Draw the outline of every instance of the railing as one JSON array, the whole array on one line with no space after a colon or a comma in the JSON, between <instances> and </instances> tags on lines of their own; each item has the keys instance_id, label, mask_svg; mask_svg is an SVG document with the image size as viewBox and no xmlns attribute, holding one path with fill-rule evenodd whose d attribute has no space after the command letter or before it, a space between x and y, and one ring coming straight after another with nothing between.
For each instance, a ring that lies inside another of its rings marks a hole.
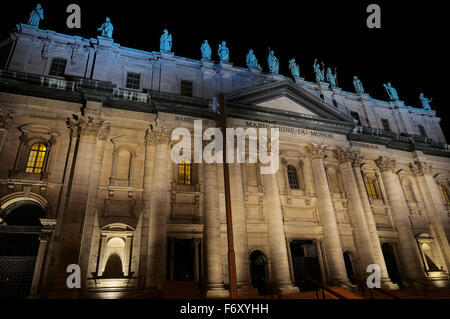
<instances>
[{"instance_id":1,"label":"railing","mask_svg":"<svg viewBox=\"0 0 450 319\"><path fill-rule=\"evenodd\" d=\"M319 294L319 290L322 289L322 298L326 300L326 296L325 291L339 298L340 299L348 299L348 298L334 291L327 286L322 284L311 278L307 277L305 280L309 283L313 285L315 287L316 297L318 299L320 299Z\"/></svg>"},{"instance_id":2,"label":"railing","mask_svg":"<svg viewBox=\"0 0 450 319\"><path fill-rule=\"evenodd\" d=\"M413 290L415 295L417 295L416 288L417 285L421 286L424 292L425 298L429 298L428 287L429 289L429 284L427 284L418 280L413 279L408 277L402 277L402 278L405 282L409 283Z\"/></svg>"},{"instance_id":3,"label":"railing","mask_svg":"<svg viewBox=\"0 0 450 319\"><path fill-rule=\"evenodd\" d=\"M127 100L140 102L144 103L148 103L150 100L150 95L146 93L138 92L137 91L114 88L113 91L113 96L119 98L121 98Z\"/></svg>"},{"instance_id":4,"label":"railing","mask_svg":"<svg viewBox=\"0 0 450 319\"><path fill-rule=\"evenodd\" d=\"M366 283L358 278L353 277L352 279L357 283L359 287L364 298L365 298L365 289L367 289L370 295L370 299L374 299L373 296L372 290L375 289L376 291L381 293L394 299L401 299L400 297L388 291L381 288L369 288Z\"/></svg>"}]
</instances>

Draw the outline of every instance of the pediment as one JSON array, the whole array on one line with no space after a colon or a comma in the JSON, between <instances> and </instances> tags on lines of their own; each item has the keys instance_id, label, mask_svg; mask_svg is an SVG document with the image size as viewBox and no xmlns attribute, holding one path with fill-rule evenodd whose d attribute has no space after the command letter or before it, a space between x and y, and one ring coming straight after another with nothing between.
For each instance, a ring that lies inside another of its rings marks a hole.
<instances>
[{"instance_id":1,"label":"pediment","mask_svg":"<svg viewBox=\"0 0 450 319\"><path fill-rule=\"evenodd\" d=\"M294 113L308 116L354 123L349 115L342 112L299 85L290 80L282 81L265 84L226 95L226 99L227 103L234 103L243 105L258 106L265 109Z\"/></svg>"}]
</instances>

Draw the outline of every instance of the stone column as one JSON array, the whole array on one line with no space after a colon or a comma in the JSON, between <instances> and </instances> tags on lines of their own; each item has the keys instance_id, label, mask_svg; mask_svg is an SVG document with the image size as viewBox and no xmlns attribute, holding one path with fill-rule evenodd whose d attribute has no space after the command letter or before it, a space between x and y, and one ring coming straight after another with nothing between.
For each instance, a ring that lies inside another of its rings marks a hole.
<instances>
[{"instance_id":1,"label":"stone column","mask_svg":"<svg viewBox=\"0 0 450 319\"><path fill-rule=\"evenodd\" d=\"M359 170L360 154L349 149L340 147L335 150L335 156L340 162L340 168L344 189L348 200L347 211L349 214L354 231L356 248L361 259L362 270L365 274L368 264L376 264L380 267L381 273L381 281L384 286L390 288L395 288L389 278L386 266L382 254L381 247L376 228L375 222L372 215L370 223L368 222L363 203L363 196L366 200L370 210L370 206L366 192L361 193L357 181L358 177L362 179L361 172L355 174L353 170L352 164L356 166L355 171Z\"/></svg>"},{"instance_id":2,"label":"stone column","mask_svg":"<svg viewBox=\"0 0 450 319\"><path fill-rule=\"evenodd\" d=\"M219 210L218 203L217 172L217 166L214 164L210 164L204 163L204 175L205 221L206 268L207 280L207 289L206 296L207 298L216 297L229 297L229 291L224 289L221 252L220 237L220 223L218 214Z\"/></svg>"},{"instance_id":3,"label":"stone column","mask_svg":"<svg viewBox=\"0 0 450 319\"><path fill-rule=\"evenodd\" d=\"M99 227L94 225L97 219L96 215L98 204L98 195L104 155L105 143L110 131L110 124L104 124L102 128L99 130L94 157L89 177L89 181L86 212L83 229L80 252L79 264L81 271L82 288L87 288L87 279L90 275L88 272L89 262L96 262L97 251L93 252L93 256L91 256L91 251L94 232L94 227Z\"/></svg>"},{"instance_id":4,"label":"stone column","mask_svg":"<svg viewBox=\"0 0 450 319\"><path fill-rule=\"evenodd\" d=\"M410 168L418 183L420 190L424 196L423 197L427 211L427 215L435 234L435 239L443 257L447 273L450 269L450 249L443 224L443 222L448 222L444 219L440 218L446 211L441 212L438 210L442 209L441 191L438 185L433 178L432 173L432 168L430 164L416 160L415 162L409 164Z\"/></svg>"},{"instance_id":5,"label":"stone column","mask_svg":"<svg viewBox=\"0 0 450 319\"><path fill-rule=\"evenodd\" d=\"M325 154L326 146L314 144L310 144L306 149L310 155L312 160L312 168L317 196L317 205L320 221L324 228L324 244L331 276L328 282L339 281L350 283L347 277L340 236L336 218L333 203L325 170L323 161Z\"/></svg>"},{"instance_id":6,"label":"stone column","mask_svg":"<svg viewBox=\"0 0 450 319\"><path fill-rule=\"evenodd\" d=\"M47 244L51 237L56 223L56 219L40 219L41 223L43 224L43 228L39 238L40 243L34 271L33 279L29 298L37 298L39 293L39 289L41 277L41 271L42 271L46 253L47 251Z\"/></svg>"},{"instance_id":7,"label":"stone column","mask_svg":"<svg viewBox=\"0 0 450 319\"><path fill-rule=\"evenodd\" d=\"M169 189L168 171L170 130L163 128L155 128L149 134L155 145L153 172L150 205L149 231L148 244L148 264L146 280L146 289L151 292L157 291L161 291L166 278L167 240L167 220L169 213L168 193Z\"/></svg>"},{"instance_id":8,"label":"stone column","mask_svg":"<svg viewBox=\"0 0 450 319\"><path fill-rule=\"evenodd\" d=\"M368 196L364 180L361 171L361 166L359 158L355 158L353 161L353 170L358 189L365 215L370 237L374 255L376 259L376 264L380 265L381 273L381 284L383 288L390 289L399 289L398 285L394 283L390 280L383 254L376 224Z\"/></svg>"},{"instance_id":9,"label":"stone column","mask_svg":"<svg viewBox=\"0 0 450 319\"><path fill-rule=\"evenodd\" d=\"M237 163L229 164L230 189L232 212L233 231L236 260L236 269L237 281L238 295L256 295L258 290L251 285L251 281L247 235L247 229L245 212L243 190L241 170L241 164Z\"/></svg>"},{"instance_id":10,"label":"stone column","mask_svg":"<svg viewBox=\"0 0 450 319\"><path fill-rule=\"evenodd\" d=\"M263 174L264 194L264 214L268 221L270 258L272 262L271 273L271 284L283 294L295 293L299 291L298 288L293 285L290 274L289 263L283 217L281 205L281 201L279 191L279 186L276 173L274 174Z\"/></svg>"},{"instance_id":11,"label":"stone column","mask_svg":"<svg viewBox=\"0 0 450 319\"><path fill-rule=\"evenodd\" d=\"M406 276L415 279L421 279L423 276L422 266L420 262L421 259L409 219L409 212L399 179L394 173L394 169L396 164L395 160L385 157L379 157L375 162L380 169L383 182L390 206L390 211L396 228L398 232L400 248L404 257Z\"/></svg>"}]
</instances>

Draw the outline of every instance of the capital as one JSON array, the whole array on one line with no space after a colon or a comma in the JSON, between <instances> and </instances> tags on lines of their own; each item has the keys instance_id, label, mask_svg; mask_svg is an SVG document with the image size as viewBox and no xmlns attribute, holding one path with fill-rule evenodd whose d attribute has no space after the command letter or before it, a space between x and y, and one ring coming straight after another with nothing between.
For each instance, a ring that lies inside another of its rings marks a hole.
<instances>
[{"instance_id":1,"label":"capital","mask_svg":"<svg viewBox=\"0 0 450 319\"><path fill-rule=\"evenodd\" d=\"M382 172L385 171L392 170L395 168L396 162L394 159L389 158L385 156L380 156L379 158L375 160L375 163Z\"/></svg>"},{"instance_id":2,"label":"capital","mask_svg":"<svg viewBox=\"0 0 450 319\"><path fill-rule=\"evenodd\" d=\"M15 114L13 111L7 110L0 110L0 129L9 129L10 124L13 120L15 116Z\"/></svg>"},{"instance_id":3,"label":"capital","mask_svg":"<svg viewBox=\"0 0 450 319\"><path fill-rule=\"evenodd\" d=\"M337 147L333 152L335 157L342 163L350 162L353 166L359 166L361 158L361 157L360 153L349 148L345 147Z\"/></svg>"},{"instance_id":4,"label":"capital","mask_svg":"<svg viewBox=\"0 0 450 319\"><path fill-rule=\"evenodd\" d=\"M171 132L169 129L162 127L152 127L152 128L148 130L146 136L146 140L151 143L160 144L168 144L169 141L171 137Z\"/></svg>"},{"instance_id":5,"label":"capital","mask_svg":"<svg viewBox=\"0 0 450 319\"><path fill-rule=\"evenodd\" d=\"M419 161L420 160L415 160L414 163L409 163L409 167L413 175L417 176L426 175L431 175L432 173L432 165L428 163Z\"/></svg>"},{"instance_id":6,"label":"capital","mask_svg":"<svg viewBox=\"0 0 450 319\"><path fill-rule=\"evenodd\" d=\"M310 155L313 160L316 159L322 159L324 158L326 154L325 153L327 149L327 146L322 144L321 144L312 143L312 144L307 145L305 149L306 149L307 153Z\"/></svg>"}]
</instances>

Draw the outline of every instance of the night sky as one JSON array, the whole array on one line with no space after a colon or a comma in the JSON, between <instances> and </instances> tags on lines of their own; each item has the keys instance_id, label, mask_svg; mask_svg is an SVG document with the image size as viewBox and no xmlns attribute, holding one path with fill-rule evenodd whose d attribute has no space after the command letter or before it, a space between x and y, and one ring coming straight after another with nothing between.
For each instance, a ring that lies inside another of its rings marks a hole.
<instances>
[{"instance_id":1,"label":"night sky","mask_svg":"<svg viewBox=\"0 0 450 319\"><path fill-rule=\"evenodd\" d=\"M206 38L212 47L214 61L218 61L217 52L218 44L225 40L230 51L230 62L237 66L245 67L245 57L249 49L253 49L264 71L268 71L267 62L268 47L274 50L280 62L280 73L289 77L288 60L294 57L300 67L300 75L310 81L314 81L313 64L315 57L327 67L337 68L339 88L353 92L352 77L356 74L361 80L366 92L376 99L388 100L388 96L382 84L390 81L397 90L400 100L413 107L421 107L418 93L423 92L427 98L434 97L431 105L441 119L441 126L449 143L450 137L448 130L450 120L447 110L448 81L444 77L449 68L447 11L443 8L440 1L328 1L206 1L83 1L41 1L44 12L44 19L40 24L40 28L92 39L98 35L97 29L108 15L114 26L113 40L123 46L148 51L159 51L159 38L166 27L172 35L175 55L199 60L201 56L200 45ZM38 1L20 1L9 1L7 8L3 5L0 33L0 41L6 39L16 23L26 23L30 12ZM72 2L81 6L81 29L68 29L66 25L66 8ZM371 2L381 6L381 29L369 29L366 24L367 17L366 8Z\"/></svg>"}]
</instances>

